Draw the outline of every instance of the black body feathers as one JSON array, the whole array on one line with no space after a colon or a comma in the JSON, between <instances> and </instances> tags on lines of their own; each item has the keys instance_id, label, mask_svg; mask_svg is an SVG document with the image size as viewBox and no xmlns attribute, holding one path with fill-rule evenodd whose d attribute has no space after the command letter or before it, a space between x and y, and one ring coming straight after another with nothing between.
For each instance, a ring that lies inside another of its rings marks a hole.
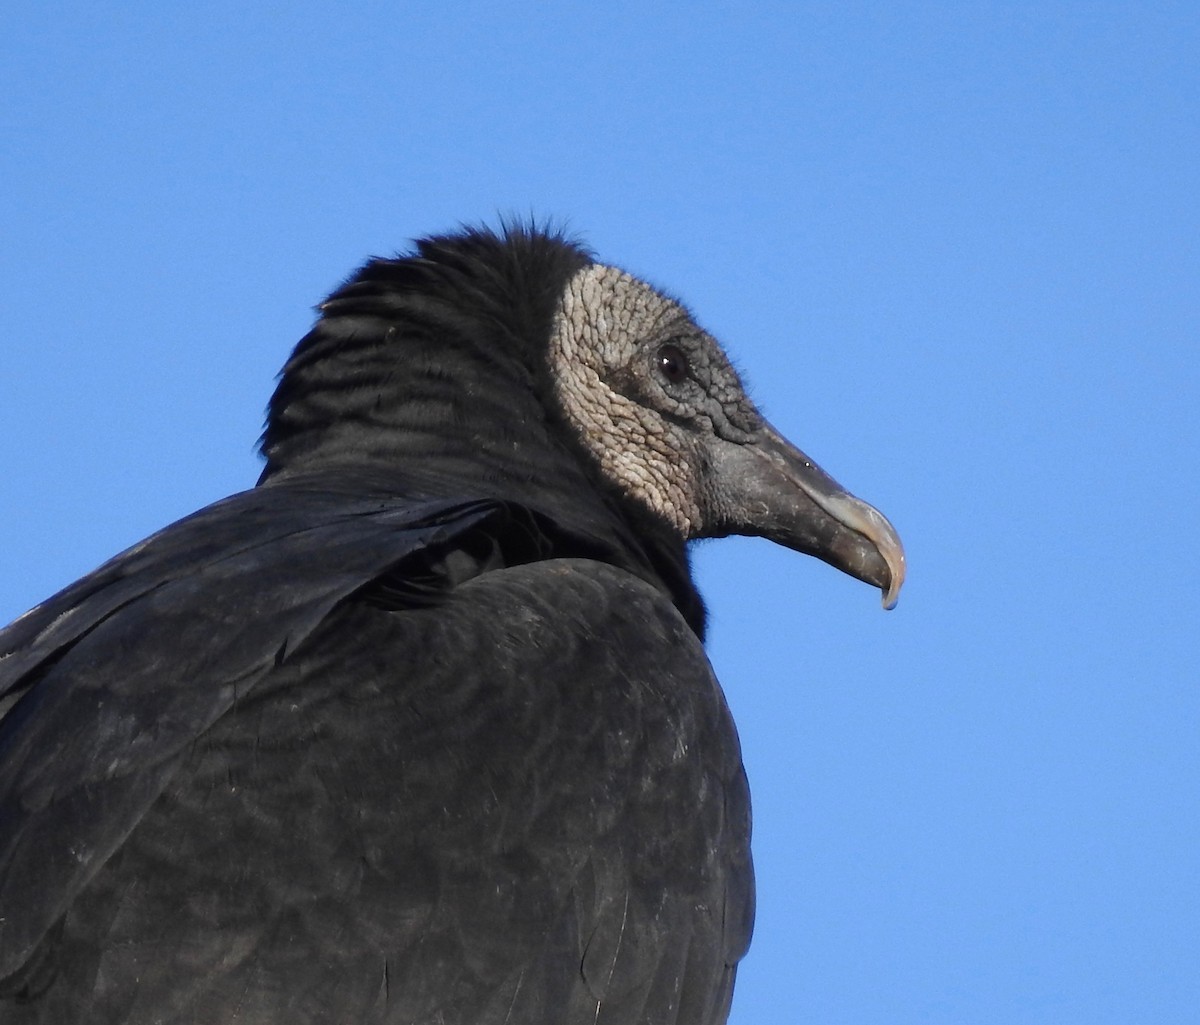
<instances>
[{"instance_id":1,"label":"black body feathers","mask_svg":"<svg viewBox=\"0 0 1200 1025\"><path fill-rule=\"evenodd\" d=\"M688 575L683 539L604 481L552 403L545 344L564 285L590 258L561 240L527 232L425 241L412 259L371 262L322 306L322 319L290 359L270 408L261 486L198 512L103 566L0 634L0 956L0 1022L447 1022L721 1022L752 916L747 796L733 727L700 645L704 612Z\"/></svg>"}]
</instances>

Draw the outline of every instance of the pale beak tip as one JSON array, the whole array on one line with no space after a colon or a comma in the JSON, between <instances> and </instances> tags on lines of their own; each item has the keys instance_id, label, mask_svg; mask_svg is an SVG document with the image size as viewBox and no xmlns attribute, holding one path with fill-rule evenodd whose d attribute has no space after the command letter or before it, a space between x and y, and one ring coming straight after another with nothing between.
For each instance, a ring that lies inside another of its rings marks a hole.
<instances>
[{"instance_id":1,"label":"pale beak tip","mask_svg":"<svg viewBox=\"0 0 1200 1025\"><path fill-rule=\"evenodd\" d=\"M889 566L889 582L882 596L882 606L885 611L889 611L895 608L898 602L899 593L904 582L906 573L906 559L896 537L896 546L884 553Z\"/></svg>"}]
</instances>

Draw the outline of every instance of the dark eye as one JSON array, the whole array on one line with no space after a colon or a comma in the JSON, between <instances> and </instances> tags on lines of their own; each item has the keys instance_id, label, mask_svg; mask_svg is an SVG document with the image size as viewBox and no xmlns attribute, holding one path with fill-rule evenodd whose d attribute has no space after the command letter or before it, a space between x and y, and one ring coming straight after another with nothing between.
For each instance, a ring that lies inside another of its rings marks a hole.
<instances>
[{"instance_id":1,"label":"dark eye","mask_svg":"<svg viewBox=\"0 0 1200 1025\"><path fill-rule=\"evenodd\" d=\"M667 382L674 384L682 383L688 377L688 365L687 358L677 346L668 344L661 347L658 351L655 362L657 368Z\"/></svg>"}]
</instances>

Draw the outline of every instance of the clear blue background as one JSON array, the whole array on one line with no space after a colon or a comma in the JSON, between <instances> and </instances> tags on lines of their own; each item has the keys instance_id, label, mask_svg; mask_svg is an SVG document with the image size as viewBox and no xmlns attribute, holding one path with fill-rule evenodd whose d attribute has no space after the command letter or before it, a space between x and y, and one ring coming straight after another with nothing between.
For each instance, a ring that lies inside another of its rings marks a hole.
<instances>
[{"instance_id":1,"label":"clear blue background","mask_svg":"<svg viewBox=\"0 0 1200 1025\"><path fill-rule=\"evenodd\" d=\"M8 619L165 523L256 480L254 444L275 372L311 322L311 307L367 255L402 251L412 236L516 213L563 219L603 256L681 295L732 351L769 416L828 470L891 517L907 543L912 576L897 611L883 615L873 590L767 542L737 539L702 546L695 563L712 612L711 655L739 723L756 802L759 928L735 998L734 1023L947 1023L1200 1023L1200 786L1197 624L1200 440L1200 10L1195 3L603 3L11 4L0 22L0 615Z\"/></svg>"}]
</instances>

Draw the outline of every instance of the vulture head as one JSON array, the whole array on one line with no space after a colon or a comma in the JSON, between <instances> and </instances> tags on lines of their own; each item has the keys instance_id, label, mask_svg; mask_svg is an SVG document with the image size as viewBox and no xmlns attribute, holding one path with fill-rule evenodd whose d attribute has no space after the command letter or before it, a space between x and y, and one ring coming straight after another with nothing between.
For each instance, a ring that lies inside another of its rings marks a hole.
<instances>
[{"instance_id":1,"label":"vulture head","mask_svg":"<svg viewBox=\"0 0 1200 1025\"><path fill-rule=\"evenodd\" d=\"M606 477L690 539L741 534L764 537L824 561L883 590L885 608L894 607L905 574L905 556L898 536L882 513L845 491L810 459L784 439L757 411L720 346L679 304L615 267L595 263L575 273L564 289L551 343L551 374L559 404Z\"/></svg>"},{"instance_id":2,"label":"vulture head","mask_svg":"<svg viewBox=\"0 0 1200 1025\"><path fill-rule=\"evenodd\" d=\"M460 477L469 470L485 492L503 481L507 497L535 496L552 480L561 495L603 491L681 541L734 534L760 536L822 560L882 590L884 608L893 608L905 575L905 556L897 533L882 514L847 491L775 430L755 408L722 349L681 304L621 270L595 261L585 249L555 234L514 228L501 235L479 230L421 240L413 256L372 260L321 306L322 318L291 356L272 400L262 446L267 462L262 484L348 463L419 474L434 466Z\"/></svg>"}]
</instances>

